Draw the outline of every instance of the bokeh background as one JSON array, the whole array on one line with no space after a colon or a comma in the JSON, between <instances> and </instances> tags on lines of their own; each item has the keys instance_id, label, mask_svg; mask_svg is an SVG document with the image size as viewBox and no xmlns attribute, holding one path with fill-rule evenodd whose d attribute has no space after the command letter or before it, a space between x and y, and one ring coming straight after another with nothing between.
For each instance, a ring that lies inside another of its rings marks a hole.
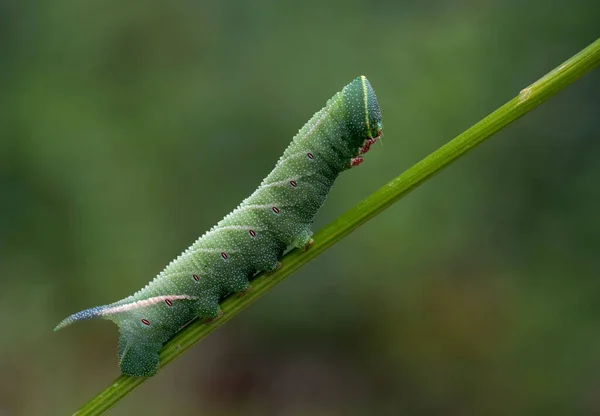
<instances>
[{"instance_id":1,"label":"bokeh background","mask_svg":"<svg viewBox=\"0 0 600 416\"><path fill-rule=\"evenodd\" d=\"M384 113L385 134L360 167L341 176L316 221L316 230L506 101L599 36L600 6L597 0L549 1L305 1L294 4L267 0L248 2L188 1L41 1L0 3L0 58L2 123L0 129L0 415L68 415L117 377L115 326L107 321L87 322L53 334L52 327L71 312L121 299L146 284L162 267L254 190L303 123L351 79L363 73L371 79ZM600 414L600 73L598 69L500 133L302 269L113 408L109 414L394 415Z\"/></svg>"}]
</instances>

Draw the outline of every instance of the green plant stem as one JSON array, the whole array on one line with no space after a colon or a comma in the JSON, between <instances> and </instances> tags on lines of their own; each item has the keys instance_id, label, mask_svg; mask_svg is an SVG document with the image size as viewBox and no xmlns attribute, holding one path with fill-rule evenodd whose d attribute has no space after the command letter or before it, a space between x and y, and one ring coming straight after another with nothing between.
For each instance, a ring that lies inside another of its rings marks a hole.
<instances>
[{"instance_id":1,"label":"green plant stem","mask_svg":"<svg viewBox=\"0 0 600 416\"><path fill-rule=\"evenodd\" d=\"M315 242L306 253L295 249L282 258L283 267L272 275L260 274L252 282L254 290L243 297L229 296L221 304L225 316L211 324L204 324L196 320L189 325L166 344L160 354L161 368L167 365L200 340L225 323L273 287L305 264L319 255L373 217L377 215L455 160L513 121L530 111L598 65L600 61L600 38L592 44L528 87L524 89L514 98L460 135L425 158L395 178L315 234L314 238ZM121 375L103 391L83 406L75 415L99 415L115 404L147 379Z\"/></svg>"}]
</instances>

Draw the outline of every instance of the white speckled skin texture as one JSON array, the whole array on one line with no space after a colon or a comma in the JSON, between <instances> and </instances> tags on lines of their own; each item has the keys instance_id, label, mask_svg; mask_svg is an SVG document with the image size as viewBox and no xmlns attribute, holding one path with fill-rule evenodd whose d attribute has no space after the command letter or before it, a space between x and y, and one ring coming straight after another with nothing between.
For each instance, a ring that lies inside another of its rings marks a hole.
<instances>
[{"instance_id":1,"label":"white speckled skin texture","mask_svg":"<svg viewBox=\"0 0 600 416\"><path fill-rule=\"evenodd\" d=\"M65 319L55 329L59 329L76 321L98 317L113 320L120 328L118 355L122 373L135 376L152 376L158 369L158 351L184 325L194 318L212 319L220 315L219 301L229 293L250 290L249 279L258 272L275 270L285 250L292 247L303 248L311 243L311 227L313 220L339 173L362 162L361 156L382 133L382 117L377 100L368 80L363 76L355 79L329 100L324 108L315 114L300 130L270 173L253 194L167 266L157 277L133 295L115 303L84 310Z\"/></svg>"}]
</instances>

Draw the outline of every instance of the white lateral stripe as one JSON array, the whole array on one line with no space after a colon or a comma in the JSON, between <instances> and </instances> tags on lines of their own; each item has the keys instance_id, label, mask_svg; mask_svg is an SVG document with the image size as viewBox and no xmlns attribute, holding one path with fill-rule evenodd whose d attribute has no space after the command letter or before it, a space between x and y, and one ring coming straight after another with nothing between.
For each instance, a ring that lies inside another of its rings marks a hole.
<instances>
[{"instance_id":1,"label":"white lateral stripe","mask_svg":"<svg viewBox=\"0 0 600 416\"><path fill-rule=\"evenodd\" d=\"M224 252L224 250L219 248L197 248L195 249L184 253L183 257L188 257L200 252L203 253L218 253L220 254ZM228 250L227 249L226 254L233 253L237 253L240 251L238 250Z\"/></svg>"},{"instance_id":2,"label":"white lateral stripe","mask_svg":"<svg viewBox=\"0 0 600 416\"><path fill-rule=\"evenodd\" d=\"M329 114L328 108L327 110L323 111L323 113L321 116L315 123L302 139L303 140L307 140L316 130L319 127Z\"/></svg>"},{"instance_id":3,"label":"white lateral stripe","mask_svg":"<svg viewBox=\"0 0 600 416\"><path fill-rule=\"evenodd\" d=\"M198 264L193 256L190 256L190 258L196 270L202 270ZM181 256L183 257L187 257L187 254L185 253Z\"/></svg>"},{"instance_id":4,"label":"white lateral stripe","mask_svg":"<svg viewBox=\"0 0 600 416\"><path fill-rule=\"evenodd\" d=\"M330 114L330 108L326 108L321 116L303 137L299 137L298 140L295 137L292 143L297 142L304 141L308 140L322 123ZM306 155L306 151L302 151L297 153L292 154L284 158L282 158L278 161L277 166L279 166L288 160L301 155Z\"/></svg>"},{"instance_id":5,"label":"white lateral stripe","mask_svg":"<svg viewBox=\"0 0 600 416\"><path fill-rule=\"evenodd\" d=\"M300 156L302 156L306 157L307 153L306 151L302 151L300 152L294 153L284 158L280 159L276 165L276 167L279 167L286 162L294 158L296 158Z\"/></svg>"},{"instance_id":6,"label":"white lateral stripe","mask_svg":"<svg viewBox=\"0 0 600 416\"><path fill-rule=\"evenodd\" d=\"M183 295L163 295L141 300L127 304L117 306L103 310L99 314L103 316L123 312L129 311L150 306L168 300L194 300L199 299L195 296Z\"/></svg>"},{"instance_id":7,"label":"white lateral stripe","mask_svg":"<svg viewBox=\"0 0 600 416\"><path fill-rule=\"evenodd\" d=\"M250 226L230 225L232 226L225 226L214 229L204 234L201 238L201 240L205 238L208 235L215 233L219 231L226 231L230 230L247 231L251 230L258 231L262 231L259 228ZM183 253L181 257L186 257L190 256L199 252L208 253L222 253L224 250L217 248L197 248ZM238 253L240 250L227 250L226 253ZM198 266L192 256L192 260L197 269ZM233 211L236 212L242 210L239 208ZM270 204L263 206L271 208ZM233 212L226 217L227 219Z\"/></svg>"},{"instance_id":8,"label":"white lateral stripe","mask_svg":"<svg viewBox=\"0 0 600 416\"><path fill-rule=\"evenodd\" d=\"M239 207L239 208L234 211L235 212L241 212L247 210L272 209L274 206L279 208L280 204L274 203L272 204L251 204Z\"/></svg>"},{"instance_id":9,"label":"white lateral stripe","mask_svg":"<svg viewBox=\"0 0 600 416\"><path fill-rule=\"evenodd\" d=\"M221 253L225 250L218 248L197 248L190 252L190 254L197 253L197 252L210 253ZM227 250L226 253L235 253L239 252L239 250Z\"/></svg>"},{"instance_id":10,"label":"white lateral stripe","mask_svg":"<svg viewBox=\"0 0 600 416\"><path fill-rule=\"evenodd\" d=\"M301 176L297 178L290 178L279 181L268 183L261 185L258 189L270 187L285 187L289 186L290 181L297 181Z\"/></svg>"},{"instance_id":11,"label":"white lateral stripe","mask_svg":"<svg viewBox=\"0 0 600 416\"><path fill-rule=\"evenodd\" d=\"M190 277L190 278L195 274L200 277L205 277L204 274L187 270L183 271L173 272L169 273L164 271L160 273L158 277L163 278L184 277ZM200 270L197 265L196 269Z\"/></svg>"},{"instance_id":12,"label":"white lateral stripe","mask_svg":"<svg viewBox=\"0 0 600 416\"><path fill-rule=\"evenodd\" d=\"M226 230L242 230L247 231L253 229L253 230L257 230L257 228L253 228L252 226L232 225L229 226L226 226L220 227L212 231L213 232L214 232L222 230L228 231Z\"/></svg>"},{"instance_id":13,"label":"white lateral stripe","mask_svg":"<svg viewBox=\"0 0 600 416\"><path fill-rule=\"evenodd\" d=\"M257 231L261 231L259 228L250 226L235 225L232 225L228 226L224 226L215 228L205 233L202 237L203 238L214 233L216 233L220 231L247 231L252 230Z\"/></svg>"}]
</instances>

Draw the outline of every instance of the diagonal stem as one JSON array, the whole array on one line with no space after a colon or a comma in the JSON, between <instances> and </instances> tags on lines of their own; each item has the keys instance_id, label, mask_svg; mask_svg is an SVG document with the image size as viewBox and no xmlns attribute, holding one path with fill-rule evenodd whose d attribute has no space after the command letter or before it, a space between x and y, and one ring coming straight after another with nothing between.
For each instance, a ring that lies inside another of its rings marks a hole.
<instances>
[{"instance_id":1,"label":"diagonal stem","mask_svg":"<svg viewBox=\"0 0 600 416\"><path fill-rule=\"evenodd\" d=\"M161 368L167 365L200 340L232 318L274 286L311 260L319 255L373 217L377 215L414 189L439 172L445 167L504 127L541 104L556 93L575 81L600 63L600 38L593 43L535 82L521 91L518 95L482 120L395 178L315 234L314 238L315 242L307 252L296 250L289 253L282 259L283 267L272 275L259 274L252 282L254 290L241 298L230 296L223 301L221 306L225 316L210 325L203 324L197 320L190 324L165 345L160 354ZM99 415L114 405L147 379L121 375L106 388L82 407L75 415Z\"/></svg>"}]
</instances>

